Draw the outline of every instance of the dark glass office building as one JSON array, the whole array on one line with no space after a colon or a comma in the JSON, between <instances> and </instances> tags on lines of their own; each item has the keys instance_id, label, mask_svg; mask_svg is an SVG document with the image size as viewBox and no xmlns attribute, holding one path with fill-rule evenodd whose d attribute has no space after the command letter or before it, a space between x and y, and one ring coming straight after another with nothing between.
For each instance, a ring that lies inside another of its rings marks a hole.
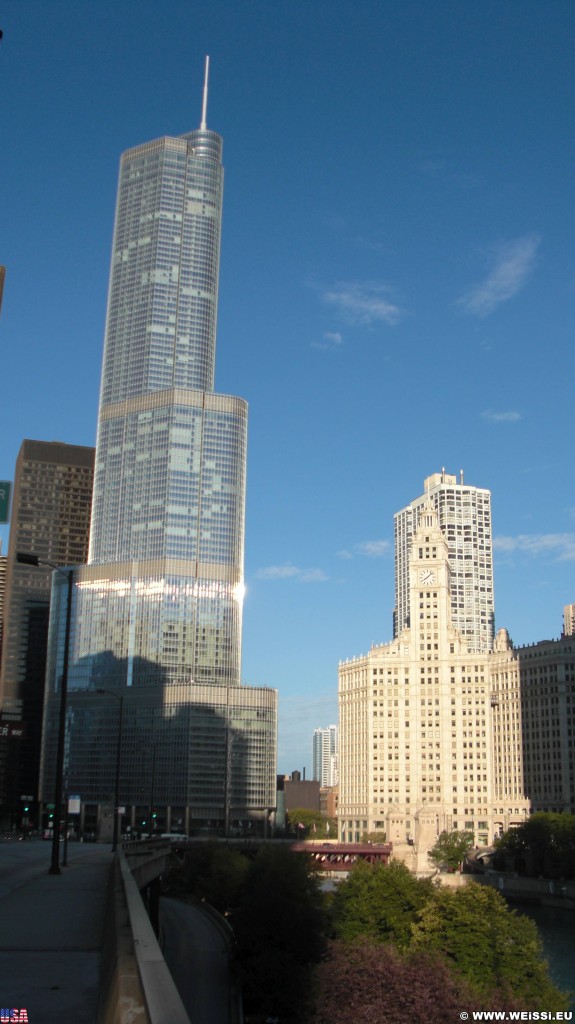
<instances>
[{"instance_id":1,"label":"dark glass office building","mask_svg":"<svg viewBox=\"0 0 575 1024\"><path fill-rule=\"evenodd\" d=\"M0 813L4 826L36 821L50 595L52 570L46 565L36 568L16 562L17 551L33 552L44 562L59 566L87 560L94 467L94 448L67 444L26 439L22 443L15 466L9 547L6 561L0 701L7 736L0 736ZM21 723L22 729L16 729L14 723Z\"/></svg>"}]
</instances>

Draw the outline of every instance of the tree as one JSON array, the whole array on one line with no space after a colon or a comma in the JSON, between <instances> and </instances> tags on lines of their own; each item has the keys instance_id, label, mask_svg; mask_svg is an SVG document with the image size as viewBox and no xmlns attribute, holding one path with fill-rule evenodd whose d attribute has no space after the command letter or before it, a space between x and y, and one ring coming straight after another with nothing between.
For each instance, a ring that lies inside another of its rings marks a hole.
<instances>
[{"instance_id":1,"label":"tree","mask_svg":"<svg viewBox=\"0 0 575 1024\"><path fill-rule=\"evenodd\" d=\"M473 845L474 841L473 833L465 831L455 831L451 832L443 831L439 836L433 849L427 854L437 867L443 870L455 871L464 860L466 855Z\"/></svg>"},{"instance_id":2,"label":"tree","mask_svg":"<svg viewBox=\"0 0 575 1024\"><path fill-rule=\"evenodd\" d=\"M391 946L360 939L350 945L339 941L330 944L328 955L318 969L315 1013L311 1019L311 1024L388 1024L412 1024L423 1021L434 1022L459 1020L461 1011L467 1007L478 1008L479 1004L463 981L453 974L441 958L421 952L404 956Z\"/></svg>"},{"instance_id":3,"label":"tree","mask_svg":"<svg viewBox=\"0 0 575 1024\"><path fill-rule=\"evenodd\" d=\"M515 870L549 878L573 878L575 874L575 815L539 812L533 815L516 828L508 830L496 844L494 865L501 870Z\"/></svg>"},{"instance_id":4,"label":"tree","mask_svg":"<svg viewBox=\"0 0 575 1024\"><path fill-rule=\"evenodd\" d=\"M509 910L504 900L494 889L472 882L455 891L439 886L434 889L433 896L419 913L419 919L413 930L412 949L435 951L446 958L479 995L484 997L495 991L521 1000L523 1009L545 1009L562 1010L568 1008L568 1000L551 982L536 927L532 921Z\"/></svg>"},{"instance_id":5,"label":"tree","mask_svg":"<svg viewBox=\"0 0 575 1024\"><path fill-rule=\"evenodd\" d=\"M246 874L249 868L249 860L236 851L216 842L198 844L186 850L183 861L179 861L175 854L171 859L170 870L163 882L164 891L174 896L191 896L199 900L205 900L222 914L237 906Z\"/></svg>"},{"instance_id":6,"label":"tree","mask_svg":"<svg viewBox=\"0 0 575 1024\"><path fill-rule=\"evenodd\" d=\"M366 842L372 844L382 844L386 842L386 835L384 831L379 832L375 831L369 832L364 832L361 837L361 842Z\"/></svg>"},{"instance_id":7,"label":"tree","mask_svg":"<svg viewBox=\"0 0 575 1024\"><path fill-rule=\"evenodd\" d=\"M313 965L319 961L324 948L326 925L323 897L315 877L310 874L307 857L294 853L285 847L271 844L261 848L248 870L237 911L231 919L238 945L238 957L245 1008L248 1013L278 1017L283 1022L301 1022L304 1018L305 1005L311 996Z\"/></svg>"},{"instance_id":8,"label":"tree","mask_svg":"<svg viewBox=\"0 0 575 1024\"><path fill-rule=\"evenodd\" d=\"M370 865L363 862L356 864L346 880L338 886L332 901L332 918L335 935L348 943L361 935L380 942L393 942L400 949L407 948L411 941L412 927L418 919L418 914L432 897L433 885L430 881L416 878L405 865L398 861L392 861L389 865Z\"/></svg>"},{"instance_id":9,"label":"tree","mask_svg":"<svg viewBox=\"0 0 575 1024\"><path fill-rule=\"evenodd\" d=\"M331 837L337 840L337 823L335 819L327 819L319 811L315 811L305 808L293 808L286 815L286 830L303 839L323 839Z\"/></svg>"}]
</instances>

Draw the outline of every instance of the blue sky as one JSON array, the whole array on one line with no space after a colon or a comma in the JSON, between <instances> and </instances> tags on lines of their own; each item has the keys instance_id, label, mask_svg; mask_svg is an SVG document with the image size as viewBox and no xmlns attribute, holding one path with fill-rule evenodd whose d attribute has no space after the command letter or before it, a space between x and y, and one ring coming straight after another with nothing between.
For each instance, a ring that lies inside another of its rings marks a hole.
<instances>
[{"instance_id":1,"label":"blue sky","mask_svg":"<svg viewBox=\"0 0 575 1024\"><path fill-rule=\"evenodd\" d=\"M212 56L208 125L223 135L226 170L216 389L248 398L250 409L243 674L246 682L277 687L280 693L279 770L310 769L312 729L337 721L337 662L391 639L393 602L393 514L421 493L424 477L443 468L493 492L496 626L507 626L516 645L560 635L563 605L575 600L575 509L573 429L575 295L574 136L575 5L569 0L234 0L3 0L0 51L0 262L8 266L0 331L3 397L0 478L10 480L22 438L94 444L110 250L119 157L129 146L199 126L204 54Z\"/></svg>"}]
</instances>

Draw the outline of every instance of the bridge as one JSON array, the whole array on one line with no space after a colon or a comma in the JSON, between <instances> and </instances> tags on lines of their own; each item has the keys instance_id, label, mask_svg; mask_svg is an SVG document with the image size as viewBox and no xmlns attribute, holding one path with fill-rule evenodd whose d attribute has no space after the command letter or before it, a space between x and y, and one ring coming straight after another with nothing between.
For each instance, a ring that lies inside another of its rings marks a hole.
<instances>
[{"instance_id":1,"label":"bridge","mask_svg":"<svg viewBox=\"0 0 575 1024\"><path fill-rule=\"evenodd\" d=\"M0 968L2 1005L14 1010L11 1020L59 1024L64 1019L74 1020L74 1024L121 1024L128 1020L143 1024L191 1024L156 938L159 898L159 876L166 871L173 849L181 851L202 840L183 839L172 842L155 840L131 843L119 848L116 856L99 844L71 844L68 848L68 864L58 876L49 874L50 850L42 841L5 841L0 844L0 913L5 924L0 934ZM353 844L233 839L223 841L250 854L265 842L289 844L295 853L306 853L320 871L348 871L357 861L387 862L392 848L387 845ZM230 1000L229 1024L240 1024L239 1000Z\"/></svg>"},{"instance_id":2,"label":"bridge","mask_svg":"<svg viewBox=\"0 0 575 1024\"><path fill-rule=\"evenodd\" d=\"M392 850L392 844L351 843L329 842L323 843L303 841L291 843L291 849L295 852L303 852L309 855L315 867L321 872L347 872L357 863L361 861L370 864L387 864L391 856Z\"/></svg>"}]
</instances>

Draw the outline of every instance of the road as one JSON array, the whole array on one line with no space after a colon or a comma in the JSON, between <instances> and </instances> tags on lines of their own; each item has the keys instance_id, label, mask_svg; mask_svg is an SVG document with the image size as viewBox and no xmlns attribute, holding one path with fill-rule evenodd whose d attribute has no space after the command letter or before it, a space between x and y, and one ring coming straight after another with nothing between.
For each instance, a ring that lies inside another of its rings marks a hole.
<instances>
[{"instance_id":1,"label":"road","mask_svg":"<svg viewBox=\"0 0 575 1024\"><path fill-rule=\"evenodd\" d=\"M235 1024L241 1019L239 1011L240 1002L234 987L229 964L230 939L226 923L217 924L214 915L200 905L193 905L162 897L160 904L161 941L164 957L191 1020L196 1024Z\"/></svg>"},{"instance_id":2,"label":"road","mask_svg":"<svg viewBox=\"0 0 575 1024\"><path fill-rule=\"evenodd\" d=\"M23 841L13 840L0 842L0 899L37 877L47 874L51 865L52 843L34 838ZM103 850L109 850L110 846L103 846L96 844L82 844L76 842L68 844L68 857L71 867L95 859L100 859ZM65 873L66 868L60 870Z\"/></svg>"},{"instance_id":3,"label":"road","mask_svg":"<svg viewBox=\"0 0 575 1024\"><path fill-rule=\"evenodd\" d=\"M17 841L1 840L0 845L0 917L3 926L0 930L0 995L3 1008L26 1009L29 1021L50 1024L68 1020L78 1024L96 1024L99 989L100 962L108 876L112 859L110 846L71 844L68 849L69 866L62 869L61 875L50 875L51 844L37 840Z\"/></svg>"}]
</instances>

